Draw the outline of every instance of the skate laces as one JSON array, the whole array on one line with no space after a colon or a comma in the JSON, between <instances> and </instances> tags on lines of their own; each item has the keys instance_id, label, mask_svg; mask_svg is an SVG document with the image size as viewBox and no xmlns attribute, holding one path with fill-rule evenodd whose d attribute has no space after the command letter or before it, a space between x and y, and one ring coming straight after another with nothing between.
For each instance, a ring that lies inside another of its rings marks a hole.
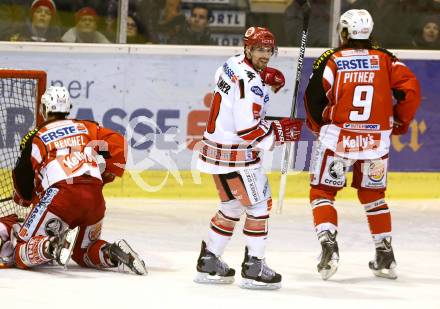
<instances>
[{"instance_id":1,"label":"skate laces","mask_svg":"<svg viewBox=\"0 0 440 309\"><path fill-rule=\"evenodd\" d=\"M221 275L223 275L227 274L230 268L229 267L221 258L222 257L218 257L214 255L213 254L213 258L216 259L216 268L218 269L218 273Z\"/></svg>"},{"instance_id":2,"label":"skate laces","mask_svg":"<svg viewBox=\"0 0 440 309\"><path fill-rule=\"evenodd\" d=\"M276 273L268 266L265 260L266 259L260 259L262 260L257 259L257 261L261 264L261 268L260 271L259 276L263 278L272 278L274 277Z\"/></svg>"}]
</instances>

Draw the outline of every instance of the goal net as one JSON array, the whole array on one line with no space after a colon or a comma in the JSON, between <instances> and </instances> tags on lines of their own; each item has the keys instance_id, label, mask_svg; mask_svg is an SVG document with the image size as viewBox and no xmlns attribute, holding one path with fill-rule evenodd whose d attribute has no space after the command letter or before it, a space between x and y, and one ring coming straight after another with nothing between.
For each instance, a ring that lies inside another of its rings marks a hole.
<instances>
[{"instance_id":1,"label":"goal net","mask_svg":"<svg viewBox=\"0 0 440 309\"><path fill-rule=\"evenodd\" d=\"M42 121L39 111L40 100L46 88L46 73L41 71L0 69L0 216L4 216L16 213L20 218L24 218L30 209L21 207L13 202L12 197L13 192L12 171L20 154L20 141L25 134Z\"/></svg>"}]
</instances>

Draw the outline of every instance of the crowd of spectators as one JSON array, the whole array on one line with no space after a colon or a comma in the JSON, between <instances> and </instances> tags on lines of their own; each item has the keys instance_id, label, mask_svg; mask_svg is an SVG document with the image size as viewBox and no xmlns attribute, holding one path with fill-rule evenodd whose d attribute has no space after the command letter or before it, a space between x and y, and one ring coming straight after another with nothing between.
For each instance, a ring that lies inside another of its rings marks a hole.
<instances>
[{"instance_id":1,"label":"crowd of spectators","mask_svg":"<svg viewBox=\"0 0 440 309\"><path fill-rule=\"evenodd\" d=\"M84 43L117 43L117 33L119 0L0 0L0 39L4 41L69 42ZM213 19L212 5L198 2L182 5L181 0L130 0L127 21L127 43L136 44L174 44L197 45L215 45L210 24ZM440 49L439 27L440 23L440 0L341 0L341 11L353 8L365 8L372 14L375 24L373 36L378 44L388 48ZM298 46L302 22L301 11L294 0L286 9L284 13L257 13L249 11L250 5L247 6L247 15L245 27L256 24L269 27L276 35L280 46ZM328 47L332 44L330 40L331 0L310 0L313 7L309 33L308 45L314 47Z\"/></svg>"}]
</instances>

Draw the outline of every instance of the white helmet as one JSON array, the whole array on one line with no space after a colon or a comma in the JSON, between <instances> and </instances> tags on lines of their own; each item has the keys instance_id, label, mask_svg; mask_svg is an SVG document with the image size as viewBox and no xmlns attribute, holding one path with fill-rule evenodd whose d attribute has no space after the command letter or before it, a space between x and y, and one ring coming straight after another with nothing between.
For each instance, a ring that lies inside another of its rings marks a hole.
<instances>
[{"instance_id":1,"label":"white helmet","mask_svg":"<svg viewBox=\"0 0 440 309\"><path fill-rule=\"evenodd\" d=\"M339 34L342 41L341 35L343 28L347 29L348 33L348 39L353 39L364 40L369 38L373 29L374 22L369 12L363 9L360 10L354 9L348 11L341 15L338 27Z\"/></svg>"},{"instance_id":2,"label":"white helmet","mask_svg":"<svg viewBox=\"0 0 440 309\"><path fill-rule=\"evenodd\" d=\"M69 114L72 107L70 96L68 91L65 87L55 86L49 86L41 98L41 102L42 106L45 106L45 111L43 108L42 111L43 116L46 120L49 113L62 113Z\"/></svg>"}]
</instances>

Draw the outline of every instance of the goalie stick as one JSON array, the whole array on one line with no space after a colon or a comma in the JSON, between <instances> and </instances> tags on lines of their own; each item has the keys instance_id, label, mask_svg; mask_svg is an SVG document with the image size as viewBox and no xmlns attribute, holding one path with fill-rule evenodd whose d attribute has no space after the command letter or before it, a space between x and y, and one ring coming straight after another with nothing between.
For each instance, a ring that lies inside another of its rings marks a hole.
<instances>
[{"instance_id":1,"label":"goalie stick","mask_svg":"<svg viewBox=\"0 0 440 309\"><path fill-rule=\"evenodd\" d=\"M296 75L295 86L292 100L292 104L290 118L295 118L297 113L297 100L299 89L302 70L304 59L306 45L308 34L308 28L311 8L310 4L308 0L295 0L298 5L300 6L303 13L303 23L301 37L301 42L300 49L297 66ZM286 186L287 176L288 171L293 162L293 156L295 144L294 142L284 144L283 149L283 153L281 163L281 175L280 184L277 207L277 213L281 213L284 199Z\"/></svg>"}]
</instances>

